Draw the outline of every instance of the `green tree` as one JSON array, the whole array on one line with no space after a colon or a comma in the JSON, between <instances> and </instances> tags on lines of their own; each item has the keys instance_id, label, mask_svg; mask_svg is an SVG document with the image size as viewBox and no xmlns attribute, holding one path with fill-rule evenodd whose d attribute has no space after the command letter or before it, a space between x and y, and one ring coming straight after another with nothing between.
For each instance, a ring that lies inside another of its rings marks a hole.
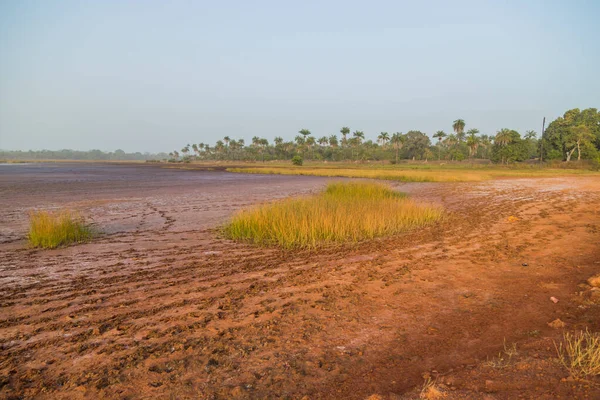
<instances>
[{"instance_id":1,"label":"green tree","mask_svg":"<svg viewBox=\"0 0 600 400\"><path fill-rule=\"evenodd\" d=\"M419 131L412 130L407 132L404 146L407 153L408 157L413 159L417 158L421 159L425 158L425 154L426 150L430 147L431 143L429 137L425 134Z\"/></svg>"},{"instance_id":2,"label":"green tree","mask_svg":"<svg viewBox=\"0 0 600 400\"><path fill-rule=\"evenodd\" d=\"M600 112L595 108L589 108L582 111L577 108L566 111L564 115L551 122L545 132L543 140L544 144L544 148L547 152L545 158L552 158L553 154L561 154L563 160L568 161L577 147L577 143L579 140L579 157L595 157L600 146ZM576 128L580 126L584 126L587 128Z\"/></svg>"}]
</instances>

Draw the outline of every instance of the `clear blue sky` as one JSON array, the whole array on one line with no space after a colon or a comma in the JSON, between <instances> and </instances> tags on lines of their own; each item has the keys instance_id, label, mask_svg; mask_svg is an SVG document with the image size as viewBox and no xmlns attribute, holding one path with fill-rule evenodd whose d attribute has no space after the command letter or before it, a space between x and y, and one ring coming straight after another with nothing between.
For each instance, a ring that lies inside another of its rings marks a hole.
<instances>
[{"instance_id":1,"label":"clear blue sky","mask_svg":"<svg viewBox=\"0 0 600 400\"><path fill-rule=\"evenodd\" d=\"M212 143L226 135L248 141L252 136L293 138L301 128L308 128L317 136L338 133L341 126L362 130L372 139L381 131L396 132L418 129L430 135L440 128L450 132L453 119L464 118L468 127L489 135L501 128L541 131L542 116L552 119L571 108L600 107L600 1L480 1L246 1L52 1L0 0L0 149L57 149L62 148L140 151L171 151L189 143Z\"/></svg>"}]
</instances>

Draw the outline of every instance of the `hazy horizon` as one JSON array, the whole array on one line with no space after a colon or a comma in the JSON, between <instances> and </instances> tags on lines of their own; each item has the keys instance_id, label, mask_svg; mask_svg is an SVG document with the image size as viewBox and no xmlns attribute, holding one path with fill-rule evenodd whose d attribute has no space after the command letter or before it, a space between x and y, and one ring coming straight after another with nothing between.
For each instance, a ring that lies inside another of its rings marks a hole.
<instances>
[{"instance_id":1,"label":"hazy horizon","mask_svg":"<svg viewBox=\"0 0 600 400\"><path fill-rule=\"evenodd\" d=\"M419 130L431 135L438 130L452 131L452 121L462 117L468 126L489 135L502 128L540 131L543 116L548 122L572 108L600 107L600 48L599 3L592 1L556 2L489 2L471 1L418 3L387 1L365 2L339 1L289 4L273 1L241 2L47 2L0 2L0 150L63 149L139 152L168 152L190 143L212 143L226 135L250 141L253 136L291 140L304 127L317 136L337 134L342 126L364 131L368 139L375 139L379 132Z\"/></svg>"}]
</instances>

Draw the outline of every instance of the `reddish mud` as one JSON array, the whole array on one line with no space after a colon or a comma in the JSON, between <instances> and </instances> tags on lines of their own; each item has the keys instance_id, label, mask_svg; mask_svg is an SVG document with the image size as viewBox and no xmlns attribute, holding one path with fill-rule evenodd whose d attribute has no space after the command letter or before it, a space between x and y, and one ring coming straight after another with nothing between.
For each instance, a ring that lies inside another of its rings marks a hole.
<instances>
[{"instance_id":1,"label":"reddish mud","mask_svg":"<svg viewBox=\"0 0 600 400\"><path fill-rule=\"evenodd\" d=\"M0 397L56 399L101 398L336 398L363 399L375 394L384 399L416 398L425 378L430 376L449 399L574 398L600 398L599 380L576 381L557 361L554 346L563 331L547 325L559 317L569 330L600 330L600 302L584 281L600 270L600 180L591 177L499 180L473 184L394 184L415 198L444 204L450 214L440 225L397 237L314 252L289 252L251 247L220 238L216 227L237 209L254 203L319 190L327 178L227 174L223 172L165 170L154 166L77 165L0 166ZM32 208L73 208L92 220L105 233L90 243L57 250L28 250L25 239L27 214ZM507 361L498 361L505 344L516 344L518 353Z\"/></svg>"}]
</instances>

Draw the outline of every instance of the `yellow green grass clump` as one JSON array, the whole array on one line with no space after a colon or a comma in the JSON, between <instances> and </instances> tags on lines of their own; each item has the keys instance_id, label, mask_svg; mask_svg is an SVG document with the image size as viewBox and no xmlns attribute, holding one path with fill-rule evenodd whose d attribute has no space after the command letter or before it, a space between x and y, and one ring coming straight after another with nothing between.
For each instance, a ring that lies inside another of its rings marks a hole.
<instances>
[{"instance_id":1,"label":"yellow green grass clump","mask_svg":"<svg viewBox=\"0 0 600 400\"><path fill-rule=\"evenodd\" d=\"M401 169L391 170L392 169L358 168L312 168L290 167L246 167L244 168L228 168L227 171L231 172L257 174L300 175L332 177L366 178L407 182L467 182L491 179L490 175L482 171L440 170L413 170Z\"/></svg>"},{"instance_id":2,"label":"yellow green grass clump","mask_svg":"<svg viewBox=\"0 0 600 400\"><path fill-rule=\"evenodd\" d=\"M564 347L562 343L557 349L560 361L568 370L573 377L581 378L600 375L600 334L591 332L587 330L578 332L573 334L569 333L564 333Z\"/></svg>"},{"instance_id":3,"label":"yellow green grass clump","mask_svg":"<svg viewBox=\"0 0 600 400\"><path fill-rule=\"evenodd\" d=\"M317 164L303 167L285 166L237 167L226 168L228 172L260 174L297 175L332 177L365 178L406 182L475 182L501 178L538 178L559 176L588 175L598 176L598 173L586 170L576 169L569 170L563 169L535 168L531 167L518 169L493 166L445 165L424 164L416 165L365 165L351 166L347 164L333 165Z\"/></svg>"},{"instance_id":4,"label":"yellow green grass clump","mask_svg":"<svg viewBox=\"0 0 600 400\"><path fill-rule=\"evenodd\" d=\"M224 228L225 235L230 238L267 246L276 245L287 249L300 248L314 248L333 243L354 242L395 234L433 223L442 216L441 208L431 205L417 203L407 198L405 194L397 192L386 185L378 183L351 182L329 184L324 192L310 197L284 200L243 210L235 215Z\"/></svg>"},{"instance_id":5,"label":"yellow green grass clump","mask_svg":"<svg viewBox=\"0 0 600 400\"><path fill-rule=\"evenodd\" d=\"M92 237L92 229L79 217L70 211L51 212L47 211L35 211L30 214L30 224L28 237L30 245L34 247L47 248L56 248L60 246L87 241Z\"/></svg>"}]
</instances>

